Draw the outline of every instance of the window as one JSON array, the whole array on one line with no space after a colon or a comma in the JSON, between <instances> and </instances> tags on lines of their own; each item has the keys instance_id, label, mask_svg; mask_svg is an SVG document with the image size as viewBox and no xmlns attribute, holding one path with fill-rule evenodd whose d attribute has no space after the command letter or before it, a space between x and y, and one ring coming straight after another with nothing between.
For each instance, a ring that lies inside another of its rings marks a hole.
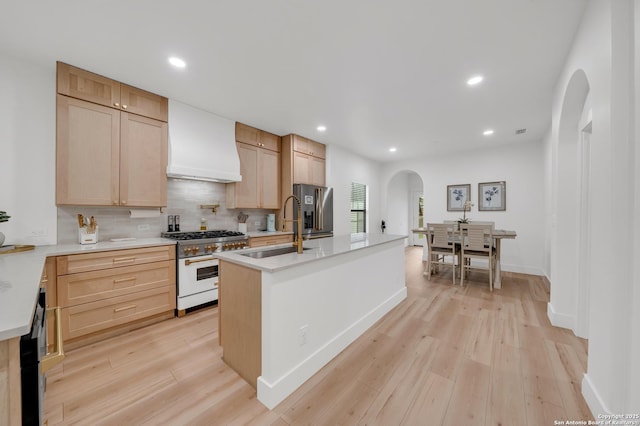
<instances>
[{"instance_id":1,"label":"window","mask_svg":"<svg viewBox=\"0 0 640 426\"><path fill-rule=\"evenodd\" d=\"M367 185L356 183L351 183L351 233L359 233L366 232L367 228L366 222L367 210Z\"/></svg>"}]
</instances>

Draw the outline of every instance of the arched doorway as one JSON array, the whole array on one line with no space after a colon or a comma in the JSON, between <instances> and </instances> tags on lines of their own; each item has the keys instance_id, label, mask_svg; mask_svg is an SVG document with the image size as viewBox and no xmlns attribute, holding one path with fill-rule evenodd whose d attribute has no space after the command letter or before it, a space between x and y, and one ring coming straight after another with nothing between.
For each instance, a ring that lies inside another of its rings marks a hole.
<instances>
[{"instance_id":1,"label":"arched doorway","mask_svg":"<svg viewBox=\"0 0 640 426\"><path fill-rule=\"evenodd\" d=\"M550 305L558 315L551 319L554 325L571 328L577 336L587 338L588 333L589 277L588 271L590 254L589 238L590 226L590 176L591 166L590 146L591 120L588 103L589 85L586 75L581 69L572 75L566 90L560 117L555 172L557 187L554 203L555 219L552 223L551 284Z\"/></svg>"},{"instance_id":2,"label":"arched doorway","mask_svg":"<svg viewBox=\"0 0 640 426\"><path fill-rule=\"evenodd\" d=\"M423 205L423 182L421 177L414 171L407 170L396 173L389 181L387 188L387 204L386 208L387 228L387 232L397 234L407 234L409 237L408 245L424 245L424 237L412 234L411 230L418 227L423 226L422 220L424 216Z\"/></svg>"}]
</instances>

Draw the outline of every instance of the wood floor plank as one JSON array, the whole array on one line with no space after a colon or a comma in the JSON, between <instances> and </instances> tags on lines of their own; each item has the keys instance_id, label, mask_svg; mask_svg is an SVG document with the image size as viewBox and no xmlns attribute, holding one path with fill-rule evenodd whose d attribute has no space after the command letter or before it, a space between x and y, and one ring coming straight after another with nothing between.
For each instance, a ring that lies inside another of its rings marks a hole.
<instances>
[{"instance_id":1,"label":"wood floor plank","mask_svg":"<svg viewBox=\"0 0 640 426\"><path fill-rule=\"evenodd\" d=\"M88 424L127 425L208 425L212 424L289 426L293 424L438 425L552 424L555 419L593 419L580 392L580 383L587 366L588 342L577 338L568 330L552 327L545 315L549 292L544 280L528 275L505 273L502 290L488 291L486 272L472 273L463 287L451 285L451 275L444 270L429 281L423 274L422 247L406 249L405 270L408 297L374 325L273 410L268 410L257 400L255 391L221 360L221 347L217 344L217 307L211 307L67 352L66 361L49 372L45 405L45 421L50 425Z\"/></svg>"},{"instance_id":2,"label":"wood floor plank","mask_svg":"<svg viewBox=\"0 0 640 426\"><path fill-rule=\"evenodd\" d=\"M446 426L459 426L466 425L473 426L485 423L490 380L491 368L484 364L468 359L464 359L461 364L460 370L460 374L455 383L452 395L443 424Z\"/></svg>"}]
</instances>

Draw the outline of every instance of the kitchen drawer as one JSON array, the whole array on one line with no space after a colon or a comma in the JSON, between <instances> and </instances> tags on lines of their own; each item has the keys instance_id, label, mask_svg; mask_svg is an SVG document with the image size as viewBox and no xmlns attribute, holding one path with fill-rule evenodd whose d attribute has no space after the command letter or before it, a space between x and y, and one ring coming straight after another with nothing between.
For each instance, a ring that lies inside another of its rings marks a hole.
<instances>
[{"instance_id":1,"label":"kitchen drawer","mask_svg":"<svg viewBox=\"0 0 640 426\"><path fill-rule=\"evenodd\" d=\"M283 234L279 235L256 237L251 237L249 241L249 247L253 248L254 247L261 247L265 246L282 244L290 242L293 242L293 234Z\"/></svg>"},{"instance_id":2,"label":"kitchen drawer","mask_svg":"<svg viewBox=\"0 0 640 426\"><path fill-rule=\"evenodd\" d=\"M71 274L58 277L58 288L60 305L66 307L86 303L139 291L176 284L176 263L173 259L167 261L150 263L119 268Z\"/></svg>"},{"instance_id":3,"label":"kitchen drawer","mask_svg":"<svg viewBox=\"0 0 640 426\"><path fill-rule=\"evenodd\" d=\"M130 294L65 308L62 309L62 328L64 340L69 340L130 322L175 309L176 305L176 286L172 285Z\"/></svg>"},{"instance_id":4,"label":"kitchen drawer","mask_svg":"<svg viewBox=\"0 0 640 426\"><path fill-rule=\"evenodd\" d=\"M163 261L175 259L175 245L159 246L133 249L119 250L62 256L57 256L57 272L59 276L69 274L100 270Z\"/></svg>"}]
</instances>

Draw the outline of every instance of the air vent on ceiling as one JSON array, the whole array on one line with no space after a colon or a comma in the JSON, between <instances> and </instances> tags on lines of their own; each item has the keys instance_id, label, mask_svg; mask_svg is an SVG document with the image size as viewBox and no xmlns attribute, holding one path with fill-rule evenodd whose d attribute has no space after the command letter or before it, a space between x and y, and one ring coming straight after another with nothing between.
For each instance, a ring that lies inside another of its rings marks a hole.
<instances>
[{"instance_id":1,"label":"air vent on ceiling","mask_svg":"<svg viewBox=\"0 0 640 426\"><path fill-rule=\"evenodd\" d=\"M516 135L523 134L525 133L527 129L525 128L521 128L523 129L519 129L515 130L515 133Z\"/></svg>"}]
</instances>

